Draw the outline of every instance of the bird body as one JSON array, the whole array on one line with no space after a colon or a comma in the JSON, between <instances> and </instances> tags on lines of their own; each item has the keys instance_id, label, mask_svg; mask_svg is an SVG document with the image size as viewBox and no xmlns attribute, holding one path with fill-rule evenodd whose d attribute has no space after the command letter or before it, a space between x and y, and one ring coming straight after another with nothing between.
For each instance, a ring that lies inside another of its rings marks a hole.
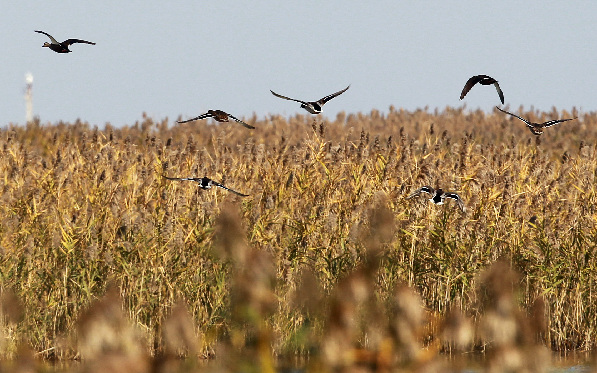
<instances>
[{"instance_id":1,"label":"bird body","mask_svg":"<svg viewBox=\"0 0 597 373\"><path fill-rule=\"evenodd\" d=\"M415 191L406 198L409 199L413 198L419 195L423 192L431 195L430 201L436 205L440 205L444 204L446 199L449 198L455 200L463 213L466 209L462 200L458 194L449 192L444 192L441 188L435 189L429 186L423 186Z\"/></svg>"},{"instance_id":2,"label":"bird body","mask_svg":"<svg viewBox=\"0 0 597 373\"><path fill-rule=\"evenodd\" d=\"M504 95L498 83L498 81L491 77L486 75L477 75L468 79L462 91L460 97L461 101L471 89L474 85L478 83L482 85L489 85L493 84L495 87L499 96L501 102L504 104Z\"/></svg>"},{"instance_id":3,"label":"bird body","mask_svg":"<svg viewBox=\"0 0 597 373\"><path fill-rule=\"evenodd\" d=\"M573 118L564 119L556 120L551 120L546 122L540 123L535 123L528 120L519 116L504 110L503 110L496 106L497 109L502 112L510 115L515 117L524 122L531 132L532 133L537 136L541 135L544 131L542 130L545 128L550 127L559 123L577 119L577 117Z\"/></svg>"},{"instance_id":4,"label":"bird body","mask_svg":"<svg viewBox=\"0 0 597 373\"><path fill-rule=\"evenodd\" d=\"M254 129L255 127L246 123L230 114L227 113L221 110L208 110L208 112L204 114L198 116L184 121L177 121L177 123L185 123L197 120L205 119L210 117L219 122L230 122L230 119L232 119L245 127L250 129Z\"/></svg>"},{"instance_id":5,"label":"bird body","mask_svg":"<svg viewBox=\"0 0 597 373\"><path fill-rule=\"evenodd\" d=\"M199 187L203 189L210 189L214 186L218 187L233 193L240 196L245 197L249 195L247 195L236 191L227 187L222 184L215 181L207 177L195 178L184 178L168 177L164 175L162 176L168 180L189 181L193 181L197 182Z\"/></svg>"},{"instance_id":6,"label":"bird body","mask_svg":"<svg viewBox=\"0 0 597 373\"><path fill-rule=\"evenodd\" d=\"M52 43L44 42L43 47L47 47L52 50L58 53L69 53L72 51L68 48L71 44L80 43L84 43L88 44L95 45L96 43L83 40L79 39L68 39L62 42L59 42L49 34L45 32L36 30L35 32L43 34L49 37Z\"/></svg>"},{"instance_id":7,"label":"bird body","mask_svg":"<svg viewBox=\"0 0 597 373\"><path fill-rule=\"evenodd\" d=\"M275 96L287 100L295 101L301 103L301 107L307 111L312 114L318 114L322 112L323 105L332 99L338 96L343 93L350 88L350 85L344 89L324 97L316 101L309 102L291 98L286 96L281 95L271 90L269 91Z\"/></svg>"}]
</instances>

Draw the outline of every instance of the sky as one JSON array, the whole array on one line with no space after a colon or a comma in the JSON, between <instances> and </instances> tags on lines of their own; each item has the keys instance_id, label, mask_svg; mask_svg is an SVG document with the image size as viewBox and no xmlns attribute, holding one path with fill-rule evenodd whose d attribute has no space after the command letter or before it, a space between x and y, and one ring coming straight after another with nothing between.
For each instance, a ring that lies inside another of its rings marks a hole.
<instances>
[{"instance_id":1,"label":"sky","mask_svg":"<svg viewBox=\"0 0 597 373\"><path fill-rule=\"evenodd\" d=\"M422 1L260 1L159 1L143 0L87 2L70 0L53 1L5 1L0 6L0 29L4 36L0 64L0 126L25 123L25 73L33 74L33 112L43 123L72 122L78 119L100 127L108 122L114 126L132 125L145 114L157 120L187 118L218 108L238 117L307 114L298 103L275 98L268 90L311 102L350 85L350 89L325 105L323 114L332 119L339 112L351 113L388 112L390 105L408 110L466 106L467 111L479 109L490 112L499 102L494 86L475 86L462 101L458 98L466 80L473 75L486 74L498 79L508 107L549 111L553 108L571 110L574 106L582 112L597 111L597 57L595 21L597 2L591 1ZM43 30L61 41L73 37L98 43L94 45L72 44L70 54L59 54L40 46L49 39L33 30Z\"/></svg>"}]
</instances>

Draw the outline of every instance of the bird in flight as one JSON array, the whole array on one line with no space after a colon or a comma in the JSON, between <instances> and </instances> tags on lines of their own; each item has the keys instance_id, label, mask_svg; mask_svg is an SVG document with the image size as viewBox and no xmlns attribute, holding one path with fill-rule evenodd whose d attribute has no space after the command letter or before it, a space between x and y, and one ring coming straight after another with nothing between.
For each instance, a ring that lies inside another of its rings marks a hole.
<instances>
[{"instance_id":1,"label":"bird in flight","mask_svg":"<svg viewBox=\"0 0 597 373\"><path fill-rule=\"evenodd\" d=\"M498 81L491 77L486 75L477 75L470 78L466 83L462 91L460 96L460 100L462 100L475 84L488 85L493 84L495 87L499 96L501 102L504 104L504 95L498 83Z\"/></svg>"},{"instance_id":2,"label":"bird in flight","mask_svg":"<svg viewBox=\"0 0 597 373\"><path fill-rule=\"evenodd\" d=\"M510 115L515 117L524 122L529 129L533 134L538 136L542 134L544 128L550 127L559 123L577 119L577 117L573 118L556 120L551 120L546 122L540 123L534 123L526 119L514 114L507 111L503 110L496 106L497 109L502 112Z\"/></svg>"},{"instance_id":3,"label":"bird in flight","mask_svg":"<svg viewBox=\"0 0 597 373\"><path fill-rule=\"evenodd\" d=\"M301 103L301 107L307 111L312 114L317 114L321 113L323 105L332 99L338 96L343 93L350 88L350 85L344 89L324 97L319 100L310 102L303 101L301 100L295 99L281 95L271 90L269 91L275 96L284 99L294 101Z\"/></svg>"},{"instance_id":4,"label":"bird in flight","mask_svg":"<svg viewBox=\"0 0 597 373\"><path fill-rule=\"evenodd\" d=\"M232 119L247 128L251 129L255 129L255 127L244 122L230 114L227 113L221 110L208 110L208 112L204 114L198 116L184 121L177 121L177 123L185 123L197 120L199 120L211 117L212 118L219 122L228 122Z\"/></svg>"},{"instance_id":5,"label":"bird in flight","mask_svg":"<svg viewBox=\"0 0 597 373\"><path fill-rule=\"evenodd\" d=\"M58 53L70 53L69 46L76 43L84 43L88 44L95 45L96 43L78 39L68 39L62 42L59 42L53 37L49 34L45 32L36 30L35 32L43 34L49 37L52 43L44 42L43 47L47 47L54 51Z\"/></svg>"},{"instance_id":6,"label":"bird in flight","mask_svg":"<svg viewBox=\"0 0 597 373\"><path fill-rule=\"evenodd\" d=\"M247 197L249 195L238 192L227 187L222 184L212 180L206 177L196 178L178 178L168 177L164 175L162 176L169 180L174 180L185 181L185 180L197 182L199 187L203 189L210 189L214 186L224 189L235 194L243 197Z\"/></svg>"},{"instance_id":7,"label":"bird in flight","mask_svg":"<svg viewBox=\"0 0 597 373\"><path fill-rule=\"evenodd\" d=\"M445 199L448 198L455 200L463 213L466 209L462 200L458 194L449 192L444 192L441 188L435 189L429 186L424 186L414 191L414 192L406 198L409 199L414 198L423 192L431 195L430 201L437 205L441 205L444 204Z\"/></svg>"}]
</instances>

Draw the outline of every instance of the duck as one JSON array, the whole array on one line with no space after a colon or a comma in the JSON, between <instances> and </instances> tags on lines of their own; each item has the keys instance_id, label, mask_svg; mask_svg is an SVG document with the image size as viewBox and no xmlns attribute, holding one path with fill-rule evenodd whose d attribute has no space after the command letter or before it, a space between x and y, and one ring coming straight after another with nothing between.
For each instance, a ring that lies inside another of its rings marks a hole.
<instances>
[{"instance_id":1,"label":"duck","mask_svg":"<svg viewBox=\"0 0 597 373\"><path fill-rule=\"evenodd\" d=\"M476 75L470 78L469 78L464 87L462 91L460 97L461 101L471 89L474 85L478 83L482 85L489 85L493 84L495 87L499 96L501 103L504 104L504 95L499 85L497 80L487 75Z\"/></svg>"},{"instance_id":2,"label":"duck","mask_svg":"<svg viewBox=\"0 0 597 373\"><path fill-rule=\"evenodd\" d=\"M440 205L444 204L445 200L448 198L455 200L457 202L458 206L462 212L467 212L463 202L461 198L458 194L451 192L444 192L441 188L435 189L430 186L423 186L415 191L406 198L409 199L416 197L422 193L426 193L431 195L430 201L436 205Z\"/></svg>"},{"instance_id":3,"label":"duck","mask_svg":"<svg viewBox=\"0 0 597 373\"><path fill-rule=\"evenodd\" d=\"M269 91L275 96L287 100L295 101L301 103L301 107L307 111L312 114L321 114L323 105L332 99L340 95L349 89L350 85L346 87L346 88L332 94L326 96L316 101L309 102L291 98L286 96L281 95L271 90Z\"/></svg>"},{"instance_id":4,"label":"duck","mask_svg":"<svg viewBox=\"0 0 597 373\"><path fill-rule=\"evenodd\" d=\"M197 120L205 119L210 117L219 122L228 122L232 119L247 128L251 129L255 129L255 127L246 123L230 114L225 112L221 110L208 110L208 112L187 120L181 121L177 121L177 123L185 123Z\"/></svg>"},{"instance_id":5,"label":"duck","mask_svg":"<svg viewBox=\"0 0 597 373\"><path fill-rule=\"evenodd\" d=\"M551 120L546 122L540 123L534 123L526 119L514 114L507 111L503 110L496 106L497 109L502 112L508 114L517 118L525 123L527 127L534 135L539 136L544 133L543 129L555 125L559 123L577 119L577 117L573 118L555 120Z\"/></svg>"},{"instance_id":6,"label":"duck","mask_svg":"<svg viewBox=\"0 0 597 373\"><path fill-rule=\"evenodd\" d=\"M165 179L171 180L182 181L192 181L197 182L199 187L206 190L211 188L215 186L233 193L242 197L247 197L249 194L244 194L229 188L220 183L217 182L207 177L202 177L198 178L194 177L182 178L174 177L170 177L162 175Z\"/></svg>"},{"instance_id":7,"label":"duck","mask_svg":"<svg viewBox=\"0 0 597 373\"><path fill-rule=\"evenodd\" d=\"M84 43L88 44L95 45L96 43L83 40L79 39L68 39L62 42L59 42L53 37L49 34L43 31L35 30L36 33L40 33L45 35L49 37L52 43L44 42L43 47L47 47L52 50L58 53L68 53L73 52L69 48L70 44L80 43Z\"/></svg>"}]
</instances>

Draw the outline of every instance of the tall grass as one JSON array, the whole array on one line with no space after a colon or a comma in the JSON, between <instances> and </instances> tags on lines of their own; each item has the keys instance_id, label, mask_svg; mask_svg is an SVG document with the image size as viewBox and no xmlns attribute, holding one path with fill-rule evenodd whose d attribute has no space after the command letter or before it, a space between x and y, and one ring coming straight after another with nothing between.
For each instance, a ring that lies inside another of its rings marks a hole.
<instances>
[{"instance_id":1,"label":"tall grass","mask_svg":"<svg viewBox=\"0 0 597 373\"><path fill-rule=\"evenodd\" d=\"M582 114L578 120L547 129L542 137L535 137L518 121L510 120L500 113L466 112L461 109L404 111L391 108L388 114L341 114L333 121L317 117L246 119L258 128L252 132L235 125L198 122L173 126L147 118L131 127L98 129L85 123L10 126L0 132L0 278L3 297L0 354L5 357L19 356L19 346L28 346L44 358L66 359L99 355L88 335L98 336L100 351L126 351L143 370L147 354L157 357L238 355L239 364L259 355L262 371L272 367L271 356L316 356L328 366L342 367L362 360L382 366L414 367L436 361L420 352L492 346L496 359L512 349L529 353L542 344L554 350L595 348L597 304L595 288L597 230L595 225L597 113ZM464 215L453 203L435 207L423 198L406 200L405 195L426 184L458 192L468 208ZM251 196L243 199L220 189L202 190L192 183L165 180L161 175L208 177ZM132 328L125 341L94 329L95 322L117 331ZM549 113L525 112L532 120L579 115L555 110ZM528 313L538 323L529 330L523 328ZM514 325L512 334L498 335L507 325Z\"/></svg>"}]
</instances>

